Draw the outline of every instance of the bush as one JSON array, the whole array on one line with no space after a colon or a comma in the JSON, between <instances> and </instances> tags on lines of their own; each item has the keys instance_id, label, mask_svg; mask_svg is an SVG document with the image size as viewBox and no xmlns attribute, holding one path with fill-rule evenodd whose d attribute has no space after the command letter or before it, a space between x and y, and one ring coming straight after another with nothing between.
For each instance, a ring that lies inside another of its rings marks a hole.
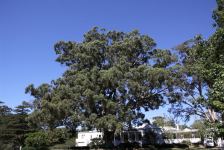
<instances>
[{"instance_id":1,"label":"bush","mask_svg":"<svg viewBox=\"0 0 224 150\"><path fill-rule=\"evenodd\" d=\"M182 144L191 145L191 142L187 140L184 140L182 143Z\"/></svg>"},{"instance_id":2,"label":"bush","mask_svg":"<svg viewBox=\"0 0 224 150\"><path fill-rule=\"evenodd\" d=\"M27 138L25 139L25 143L26 147L36 147L34 148L46 147L50 146L54 144L62 143L67 139L70 137L66 130L64 129L56 129L52 131L45 131L47 132L41 131L27 134Z\"/></svg>"},{"instance_id":3,"label":"bush","mask_svg":"<svg viewBox=\"0 0 224 150\"><path fill-rule=\"evenodd\" d=\"M66 130L67 129L55 129L55 130L47 132L47 136L50 144L51 145L55 143L61 143L66 142L64 141L70 137L70 136Z\"/></svg>"},{"instance_id":4,"label":"bush","mask_svg":"<svg viewBox=\"0 0 224 150\"><path fill-rule=\"evenodd\" d=\"M26 139L25 140L25 145L29 147L36 147L36 148L44 146L48 146L50 144L48 140L48 138L46 132L43 132L39 131L41 132L30 133L28 134Z\"/></svg>"},{"instance_id":5,"label":"bush","mask_svg":"<svg viewBox=\"0 0 224 150\"><path fill-rule=\"evenodd\" d=\"M103 139L99 138L95 138L91 140L91 142L88 146L92 148L98 148L102 146L103 146L104 142Z\"/></svg>"},{"instance_id":6,"label":"bush","mask_svg":"<svg viewBox=\"0 0 224 150\"><path fill-rule=\"evenodd\" d=\"M0 149L3 150L11 150L15 147L11 144L2 144L1 142Z\"/></svg>"}]
</instances>

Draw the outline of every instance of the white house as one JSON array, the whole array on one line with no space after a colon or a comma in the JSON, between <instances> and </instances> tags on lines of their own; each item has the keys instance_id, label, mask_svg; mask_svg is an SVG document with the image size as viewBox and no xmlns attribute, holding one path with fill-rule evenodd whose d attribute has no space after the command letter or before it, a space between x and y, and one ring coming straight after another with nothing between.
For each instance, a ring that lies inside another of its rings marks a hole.
<instances>
[{"instance_id":1,"label":"white house","mask_svg":"<svg viewBox=\"0 0 224 150\"><path fill-rule=\"evenodd\" d=\"M78 136L76 140L76 146L80 147L87 146L91 143L92 139L99 138L100 140L103 136L103 133L95 130L94 131L78 132Z\"/></svg>"},{"instance_id":2,"label":"white house","mask_svg":"<svg viewBox=\"0 0 224 150\"><path fill-rule=\"evenodd\" d=\"M200 143L201 141L201 137L199 137L197 133L198 131L198 129L189 129L191 128L179 129L178 125L176 128L172 127L164 126L166 127L162 127L163 131L165 135L169 135L171 137L166 137L168 138L164 139L165 143L169 144L173 144L182 143L184 141L188 141L192 143L192 144L196 143Z\"/></svg>"},{"instance_id":3,"label":"white house","mask_svg":"<svg viewBox=\"0 0 224 150\"><path fill-rule=\"evenodd\" d=\"M127 142L132 143L137 142L135 143L139 143L139 145L149 144L151 143L155 143L159 144L163 143L162 131L161 128L146 123L142 125L134 128L132 129L134 130L124 130L117 135L114 135L114 139L113 142L114 146L116 146L122 143L126 143ZM88 146L94 138L98 138L102 139L103 137L103 133L95 130L95 131L78 132L78 136L76 140L76 145L77 147Z\"/></svg>"},{"instance_id":4,"label":"white house","mask_svg":"<svg viewBox=\"0 0 224 150\"><path fill-rule=\"evenodd\" d=\"M201 138L197 135L198 130L196 129L192 129L186 128L182 130L177 125L177 128L171 127L159 127L146 123L143 124L143 125L136 127L131 130L124 130L119 134L114 136L113 144L116 146L120 144L130 142L128 143L133 143L135 142L140 144L138 145L151 144L159 144L166 143L168 144L181 143L184 141L188 141L192 143L199 143L201 142ZM78 132L78 136L76 140L76 146L80 147L85 146L89 146L87 145L91 143L92 139L99 138L97 139L102 139L103 137L103 133L96 130L92 131ZM164 135L169 135L168 137L164 139Z\"/></svg>"},{"instance_id":5,"label":"white house","mask_svg":"<svg viewBox=\"0 0 224 150\"><path fill-rule=\"evenodd\" d=\"M149 144L160 144L164 143L162 129L158 127L147 123L145 123L140 126L133 128L133 130L125 130L120 133L120 143L127 143L125 142L133 143L137 143L141 146Z\"/></svg>"}]
</instances>

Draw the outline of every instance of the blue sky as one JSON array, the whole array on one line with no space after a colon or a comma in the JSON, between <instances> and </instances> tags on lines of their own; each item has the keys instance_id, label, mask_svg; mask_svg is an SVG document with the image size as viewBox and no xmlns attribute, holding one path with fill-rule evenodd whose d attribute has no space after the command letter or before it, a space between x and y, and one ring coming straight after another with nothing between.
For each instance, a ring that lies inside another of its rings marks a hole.
<instances>
[{"instance_id":1,"label":"blue sky","mask_svg":"<svg viewBox=\"0 0 224 150\"><path fill-rule=\"evenodd\" d=\"M198 34L202 34L206 39L214 32L212 16L212 12L216 6L215 0L137 0L113 0L109 1L103 0L36 0L38 1L24 0L17 1L9 0L0 0L0 90L0 100L5 102L9 106L13 107L19 104L24 100L31 100L30 96L24 93L26 85L33 83L37 86L45 82L49 83L50 81L59 77L63 72L65 68L55 61L56 56L53 49L53 45L60 40L81 41L83 34L95 26L123 31L130 31L137 28L142 34L146 34L152 37L156 42L159 48L171 48L184 41L193 37ZM163 114L162 110L151 112L152 115Z\"/></svg>"}]
</instances>

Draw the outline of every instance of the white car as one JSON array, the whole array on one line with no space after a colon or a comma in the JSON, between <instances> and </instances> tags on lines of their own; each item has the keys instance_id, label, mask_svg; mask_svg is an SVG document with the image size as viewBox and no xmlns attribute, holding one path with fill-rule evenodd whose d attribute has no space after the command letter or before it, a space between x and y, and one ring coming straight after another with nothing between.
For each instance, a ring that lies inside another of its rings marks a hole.
<instances>
[{"instance_id":1,"label":"white car","mask_svg":"<svg viewBox=\"0 0 224 150\"><path fill-rule=\"evenodd\" d=\"M207 139L204 144L206 148L207 147L214 147L215 145L213 140L211 139Z\"/></svg>"}]
</instances>

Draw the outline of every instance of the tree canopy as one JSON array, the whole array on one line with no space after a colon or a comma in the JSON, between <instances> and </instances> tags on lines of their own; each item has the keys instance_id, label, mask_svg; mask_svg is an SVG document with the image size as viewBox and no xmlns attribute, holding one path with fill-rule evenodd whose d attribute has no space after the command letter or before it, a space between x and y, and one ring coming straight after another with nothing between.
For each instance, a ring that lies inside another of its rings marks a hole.
<instances>
[{"instance_id":1,"label":"tree canopy","mask_svg":"<svg viewBox=\"0 0 224 150\"><path fill-rule=\"evenodd\" d=\"M26 102L24 102L20 105L18 106L14 109L10 108L7 106L2 102L1 101L0 110L1 114L0 115L0 149L18 149L18 147L24 145L24 141L26 137L26 133L28 133L33 130L28 126L27 118L30 110Z\"/></svg>"},{"instance_id":2,"label":"tree canopy","mask_svg":"<svg viewBox=\"0 0 224 150\"><path fill-rule=\"evenodd\" d=\"M153 117L153 124L159 127L170 126L175 127L176 125L174 120L169 118L170 119L160 116L155 116L157 117Z\"/></svg>"},{"instance_id":3,"label":"tree canopy","mask_svg":"<svg viewBox=\"0 0 224 150\"><path fill-rule=\"evenodd\" d=\"M111 135L117 134L124 129L130 129L135 125L142 124L145 120L145 112L157 109L165 104L171 104L170 112L179 117L189 120L192 115L196 115L201 116L202 120L195 121L192 127L200 130L201 137L204 134L205 124L210 123L210 127L219 128L219 135L224 134L224 39L224 0L217 0L218 7L213 13L214 25L216 29L215 33L206 40L200 34L182 43L171 50L157 48L156 43L150 36L141 34L137 29L130 32L111 31L97 27L95 27L83 35L83 40L79 42L73 41L59 41L54 46L54 50L56 54L56 61L66 68L64 74L50 83L44 83L36 87L32 84L27 87L25 92L30 94L34 98L32 104L24 103L13 110L0 101L0 138L3 143L13 143L19 145L23 145L25 140L25 135L30 129L34 129L39 132L30 133L25 143L29 146L42 146L41 143L46 146L65 140L63 136L67 136L63 130L55 130L59 126L64 126L68 129L70 133L75 133L78 126L85 130L90 130L95 128L104 132L104 137L106 142L111 141ZM158 116L153 118L156 126L175 126L174 120L167 120L166 118ZM32 113L28 114L32 108ZM44 139L40 141L40 136Z\"/></svg>"},{"instance_id":4,"label":"tree canopy","mask_svg":"<svg viewBox=\"0 0 224 150\"><path fill-rule=\"evenodd\" d=\"M83 42L61 41L55 44L55 51L57 55L56 61L66 66L67 68L62 77L54 81L50 84L43 84L36 88L31 84L25 91L34 96L34 111L31 116L36 123L38 121L40 126L46 126L50 128L54 128L58 125L62 124L66 125L71 124L81 125L89 129L94 128L116 132L120 131L123 127L131 128L133 124L140 123L144 120L143 110L146 111L157 109L166 102L165 96L167 92L172 90L172 80L170 80L171 71L170 67L173 62L176 61L176 57L168 50L155 49L156 44L153 39L146 35L142 35L136 30L127 33L115 31L109 31L95 27L84 35Z\"/></svg>"}]
</instances>

